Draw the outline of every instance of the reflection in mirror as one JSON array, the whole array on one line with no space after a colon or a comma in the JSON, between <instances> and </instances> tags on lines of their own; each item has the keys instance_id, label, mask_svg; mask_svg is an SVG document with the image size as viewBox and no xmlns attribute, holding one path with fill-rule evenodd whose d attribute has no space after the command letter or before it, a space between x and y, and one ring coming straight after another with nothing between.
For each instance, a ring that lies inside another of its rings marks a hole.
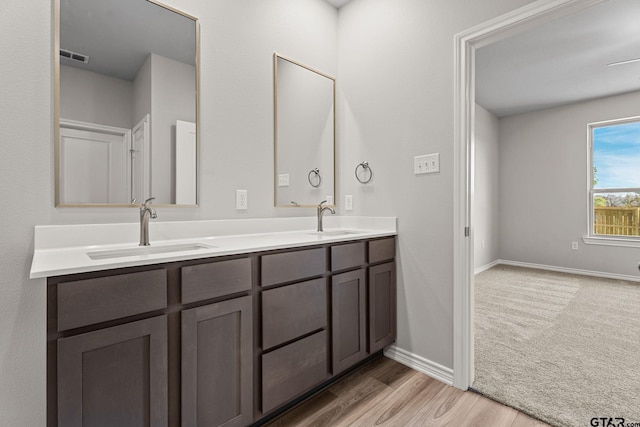
<instances>
[{"instance_id":1,"label":"reflection in mirror","mask_svg":"<svg viewBox=\"0 0 640 427\"><path fill-rule=\"evenodd\" d=\"M335 190L335 78L288 58L274 53L275 146L275 207L304 207L315 206L322 200L334 200Z\"/></svg>"},{"instance_id":2,"label":"reflection in mirror","mask_svg":"<svg viewBox=\"0 0 640 427\"><path fill-rule=\"evenodd\" d=\"M197 205L197 184L198 50L199 25L197 19L151 0L56 0L57 26L55 53L56 105L56 206L105 206L139 204L150 197L155 197L155 203L169 205L176 204Z\"/></svg>"}]
</instances>

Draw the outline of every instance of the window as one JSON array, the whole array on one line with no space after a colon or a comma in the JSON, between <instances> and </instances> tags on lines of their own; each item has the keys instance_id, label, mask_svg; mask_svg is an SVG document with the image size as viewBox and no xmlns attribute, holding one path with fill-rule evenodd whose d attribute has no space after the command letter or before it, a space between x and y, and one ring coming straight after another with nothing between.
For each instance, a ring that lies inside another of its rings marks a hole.
<instances>
[{"instance_id":1,"label":"window","mask_svg":"<svg viewBox=\"0 0 640 427\"><path fill-rule=\"evenodd\" d=\"M590 166L590 190L589 194L590 206L590 236L597 237L621 237L629 239L640 237L640 117L589 124L591 161Z\"/></svg>"}]
</instances>

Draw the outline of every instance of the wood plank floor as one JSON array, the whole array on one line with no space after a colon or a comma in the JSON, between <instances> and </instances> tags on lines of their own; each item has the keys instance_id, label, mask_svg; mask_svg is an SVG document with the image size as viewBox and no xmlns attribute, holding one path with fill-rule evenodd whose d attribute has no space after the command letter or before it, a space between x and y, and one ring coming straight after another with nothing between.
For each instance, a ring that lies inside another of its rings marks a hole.
<instances>
[{"instance_id":1,"label":"wood plank floor","mask_svg":"<svg viewBox=\"0 0 640 427\"><path fill-rule=\"evenodd\" d=\"M270 423L268 427L289 426L332 426L465 426L488 427L542 427L547 425L513 409L502 405L471 392L465 392L447 385L385 357L381 357L364 366L317 395L301 404Z\"/></svg>"}]
</instances>

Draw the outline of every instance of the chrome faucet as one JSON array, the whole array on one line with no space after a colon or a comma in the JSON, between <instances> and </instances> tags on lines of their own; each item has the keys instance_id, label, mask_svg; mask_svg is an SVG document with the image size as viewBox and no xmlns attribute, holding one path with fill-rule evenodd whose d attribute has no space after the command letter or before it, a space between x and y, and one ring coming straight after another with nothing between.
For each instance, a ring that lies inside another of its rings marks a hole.
<instances>
[{"instance_id":1,"label":"chrome faucet","mask_svg":"<svg viewBox=\"0 0 640 427\"><path fill-rule=\"evenodd\" d=\"M317 231L320 232L324 231L323 228L323 223L322 221L324 212L328 209L331 213L332 214L336 214L335 210L329 207L323 207L323 204L327 202L328 201L324 200L317 206Z\"/></svg>"},{"instance_id":2,"label":"chrome faucet","mask_svg":"<svg viewBox=\"0 0 640 427\"><path fill-rule=\"evenodd\" d=\"M149 206L149 202L155 199L154 197L151 197L142 204L140 208L140 239L139 246L146 246L150 245L149 240L149 218L158 218L155 210Z\"/></svg>"}]
</instances>

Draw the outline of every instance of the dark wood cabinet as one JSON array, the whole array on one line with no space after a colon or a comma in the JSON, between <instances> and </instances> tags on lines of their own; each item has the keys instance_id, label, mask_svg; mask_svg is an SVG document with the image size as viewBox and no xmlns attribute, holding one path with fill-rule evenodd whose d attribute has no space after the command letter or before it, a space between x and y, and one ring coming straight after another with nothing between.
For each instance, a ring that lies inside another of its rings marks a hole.
<instances>
[{"instance_id":1,"label":"dark wood cabinet","mask_svg":"<svg viewBox=\"0 0 640 427\"><path fill-rule=\"evenodd\" d=\"M366 340L366 324L367 316L365 271L361 269L336 275L331 278L332 310L332 353L333 374L336 375L367 357Z\"/></svg>"},{"instance_id":2,"label":"dark wood cabinet","mask_svg":"<svg viewBox=\"0 0 640 427\"><path fill-rule=\"evenodd\" d=\"M395 237L384 237L286 250L277 250L52 277L47 280L47 427L156 426L215 426L238 427L261 423L332 381L339 375L396 340L396 316Z\"/></svg>"},{"instance_id":3,"label":"dark wood cabinet","mask_svg":"<svg viewBox=\"0 0 640 427\"><path fill-rule=\"evenodd\" d=\"M238 427L250 424L252 420L252 395L253 391L252 360L252 298L247 296L182 311L182 358L181 362L182 384L182 426L201 426L214 427L219 426Z\"/></svg>"},{"instance_id":4,"label":"dark wood cabinet","mask_svg":"<svg viewBox=\"0 0 640 427\"><path fill-rule=\"evenodd\" d=\"M148 426L157 427L166 426L168 418L167 403L168 390L167 385L167 316L159 316L153 318L107 328L58 340L58 383L58 425L68 427L97 427L101 426L142 427Z\"/></svg>"},{"instance_id":5,"label":"dark wood cabinet","mask_svg":"<svg viewBox=\"0 0 640 427\"><path fill-rule=\"evenodd\" d=\"M395 262L389 262L368 268L369 269L369 352L373 353L382 349L387 345L395 341L397 324L396 313L396 279Z\"/></svg>"}]
</instances>

